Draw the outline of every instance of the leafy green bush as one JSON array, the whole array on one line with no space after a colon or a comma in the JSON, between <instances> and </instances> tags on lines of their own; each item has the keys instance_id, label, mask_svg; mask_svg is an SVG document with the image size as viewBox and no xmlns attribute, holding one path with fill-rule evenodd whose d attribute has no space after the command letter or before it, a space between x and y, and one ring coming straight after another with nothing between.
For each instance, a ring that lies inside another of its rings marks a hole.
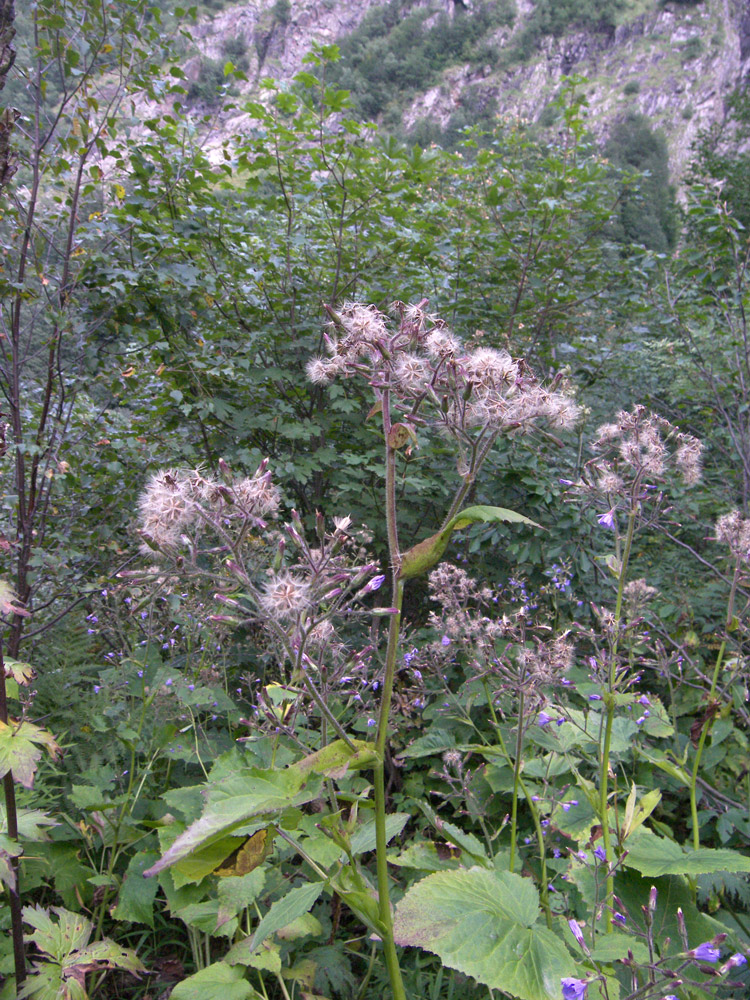
<instances>
[{"instance_id":1,"label":"leafy green bush","mask_svg":"<svg viewBox=\"0 0 750 1000\"><path fill-rule=\"evenodd\" d=\"M663 135L653 131L647 118L639 113L632 113L615 127L604 150L612 163L625 170L636 170L641 175L636 189L623 189L617 238L642 245L655 250L666 250L673 246L677 235L677 223L675 194L669 180L669 161L666 141Z\"/></svg>"}]
</instances>

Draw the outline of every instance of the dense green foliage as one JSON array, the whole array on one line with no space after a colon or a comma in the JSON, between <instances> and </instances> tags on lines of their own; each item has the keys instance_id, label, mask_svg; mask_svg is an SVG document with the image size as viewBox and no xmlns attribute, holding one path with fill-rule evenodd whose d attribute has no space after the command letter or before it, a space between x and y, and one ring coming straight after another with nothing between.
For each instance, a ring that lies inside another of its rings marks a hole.
<instances>
[{"instance_id":1,"label":"dense green foliage","mask_svg":"<svg viewBox=\"0 0 750 1000\"><path fill-rule=\"evenodd\" d=\"M551 110L551 134L513 120L465 135L456 150L403 145L358 118L372 113L342 88L354 66L385 110L416 78L477 52L465 12L427 25L419 12L399 22L397 6L375 9L344 61L334 46L314 52L290 91L267 84L263 100L242 103L253 130L207 152L199 126L183 112L189 87L168 53L164 27L135 0L39 1L25 112L38 125L18 135L19 167L1 218L0 384L8 411L3 413L0 764L5 796L0 812L1 996L140 997L173 988L174 998L469 999L483 983L490 996L540 1000L628 998L707 1000L748 990L745 966L748 915L747 556L750 532L750 361L741 157L731 163L731 203L694 178L683 219L675 213L662 140L638 117L622 123L604 156L588 132L581 80L569 80ZM391 78L382 70L387 51L424 61ZM45 94L36 71L57 56ZM704 443L703 480L698 482L696 434ZM222 53L242 73L242 46ZM12 978L29 961L25 987Z\"/></svg>"},{"instance_id":2,"label":"dense green foliage","mask_svg":"<svg viewBox=\"0 0 750 1000\"><path fill-rule=\"evenodd\" d=\"M631 113L624 121L616 125L606 146L606 154L615 165L624 171L635 171L641 179L636 190L623 191L616 237L622 242L640 244L656 251L664 251L673 248L677 235L677 213L674 190L669 180L669 158L664 134L653 132L645 115Z\"/></svg>"},{"instance_id":3,"label":"dense green foliage","mask_svg":"<svg viewBox=\"0 0 750 1000\"><path fill-rule=\"evenodd\" d=\"M405 0L392 0L388 4L371 9L356 30L340 41L341 61L326 71L330 82L351 92L356 112L365 119L375 119L383 115L390 125L395 126L400 122L400 109L408 98L438 82L442 70L451 65L462 64L480 65L497 59L497 53L489 50L482 40L492 28L513 23L514 10L508 0L485 0L473 6L470 14L461 3L455 4L452 16L413 6Z\"/></svg>"}]
</instances>

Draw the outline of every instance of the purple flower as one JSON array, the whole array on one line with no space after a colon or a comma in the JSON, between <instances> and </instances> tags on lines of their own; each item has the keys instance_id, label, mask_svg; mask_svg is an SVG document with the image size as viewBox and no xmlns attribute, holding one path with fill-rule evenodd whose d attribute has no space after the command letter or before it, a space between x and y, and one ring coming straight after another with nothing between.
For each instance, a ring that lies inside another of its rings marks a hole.
<instances>
[{"instance_id":1,"label":"purple flower","mask_svg":"<svg viewBox=\"0 0 750 1000\"><path fill-rule=\"evenodd\" d=\"M373 718L371 718L367 720L367 726L370 727L374 727L376 724L376 720Z\"/></svg>"},{"instance_id":2,"label":"purple flower","mask_svg":"<svg viewBox=\"0 0 750 1000\"><path fill-rule=\"evenodd\" d=\"M545 727L552 721L552 717L547 713L541 710L538 715L537 721L537 725L541 727Z\"/></svg>"},{"instance_id":3,"label":"purple flower","mask_svg":"<svg viewBox=\"0 0 750 1000\"><path fill-rule=\"evenodd\" d=\"M97 694L100 692L101 688L99 685L94 685L93 688L94 693Z\"/></svg>"},{"instance_id":4,"label":"purple flower","mask_svg":"<svg viewBox=\"0 0 750 1000\"><path fill-rule=\"evenodd\" d=\"M717 962L720 956L720 949L716 947L710 942L704 942L688 953L690 956L699 960L711 963Z\"/></svg>"},{"instance_id":5,"label":"purple flower","mask_svg":"<svg viewBox=\"0 0 750 1000\"><path fill-rule=\"evenodd\" d=\"M585 1000L587 988L587 984L586 980L577 979L573 977L566 977L561 980L562 990L564 1000Z\"/></svg>"},{"instance_id":6,"label":"purple flower","mask_svg":"<svg viewBox=\"0 0 750 1000\"><path fill-rule=\"evenodd\" d=\"M380 588L385 580L385 576L383 573L372 578L366 586L366 591L371 592L377 590Z\"/></svg>"},{"instance_id":7,"label":"purple flower","mask_svg":"<svg viewBox=\"0 0 750 1000\"><path fill-rule=\"evenodd\" d=\"M679 1000L679 998L674 994L670 994L663 997L662 1000Z\"/></svg>"},{"instance_id":8,"label":"purple flower","mask_svg":"<svg viewBox=\"0 0 750 1000\"><path fill-rule=\"evenodd\" d=\"M441 645L445 647L449 646L451 642L450 636L444 635L441 640Z\"/></svg>"},{"instance_id":9,"label":"purple flower","mask_svg":"<svg viewBox=\"0 0 750 1000\"><path fill-rule=\"evenodd\" d=\"M577 921L573 919L568 920L569 927L573 935L578 943L583 946L584 944L584 939L582 931Z\"/></svg>"},{"instance_id":10,"label":"purple flower","mask_svg":"<svg viewBox=\"0 0 750 1000\"><path fill-rule=\"evenodd\" d=\"M638 700L639 704L643 705L644 706L648 706L650 705L650 701L646 695L642 695Z\"/></svg>"},{"instance_id":11,"label":"purple flower","mask_svg":"<svg viewBox=\"0 0 750 1000\"><path fill-rule=\"evenodd\" d=\"M616 529L615 510L612 509L607 512L599 516L597 519L598 524L612 530Z\"/></svg>"},{"instance_id":12,"label":"purple flower","mask_svg":"<svg viewBox=\"0 0 750 1000\"><path fill-rule=\"evenodd\" d=\"M727 970L731 968L742 966L747 963L746 957L741 953L736 953L730 957L725 964L724 969Z\"/></svg>"},{"instance_id":13,"label":"purple flower","mask_svg":"<svg viewBox=\"0 0 750 1000\"><path fill-rule=\"evenodd\" d=\"M602 700L602 696L598 694L592 694L588 696L588 700L591 701L598 701Z\"/></svg>"},{"instance_id":14,"label":"purple flower","mask_svg":"<svg viewBox=\"0 0 750 1000\"><path fill-rule=\"evenodd\" d=\"M601 861L606 861L606 852L604 848L598 845L593 852L596 857Z\"/></svg>"},{"instance_id":15,"label":"purple flower","mask_svg":"<svg viewBox=\"0 0 750 1000\"><path fill-rule=\"evenodd\" d=\"M627 922L627 919L625 915L619 912L613 912L613 921L621 925L621 926L625 926Z\"/></svg>"}]
</instances>

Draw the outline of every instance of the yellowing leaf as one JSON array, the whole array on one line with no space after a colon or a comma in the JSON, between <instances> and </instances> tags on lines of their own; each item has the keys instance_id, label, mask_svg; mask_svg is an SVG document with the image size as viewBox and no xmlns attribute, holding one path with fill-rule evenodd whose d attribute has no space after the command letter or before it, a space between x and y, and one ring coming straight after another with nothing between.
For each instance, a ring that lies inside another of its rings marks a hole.
<instances>
[{"instance_id":1,"label":"yellowing leaf","mask_svg":"<svg viewBox=\"0 0 750 1000\"><path fill-rule=\"evenodd\" d=\"M118 183L113 184L113 189L115 196L119 199L124 199L126 192L124 187Z\"/></svg>"},{"instance_id":2,"label":"yellowing leaf","mask_svg":"<svg viewBox=\"0 0 750 1000\"><path fill-rule=\"evenodd\" d=\"M261 864L270 851L273 840L273 827L269 826L255 833L247 839L245 843L232 852L215 870L215 874L223 877L242 876L248 874Z\"/></svg>"},{"instance_id":3,"label":"yellowing leaf","mask_svg":"<svg viewBox=\"0 0 750 1000\"><path fill-rule=\"evenodd\" d=\"M5 676L13 679L20 685L27 685L34 679L35 673L33 668L30 664L18 661L9 657L5 657L4 662L4 668Z\"/></svg>"},{"instance_id":4,"label":"yellowing leaf","mask_svg":"<svg viewBox=\"0 0 750 1000\"><path fill-rule=\"evenodd\" d=\"M60 749L50 733L26 721L19 722L12 720L10 725L0 721L0 778L11 771L14 780L31 789L37 765L42 753L41 746L45 746L53 757L60 755Z\"/></svg>"},{"instance_id":5,"label":"yellowing leaf","mask_svg":"<svg viewBox=\"0 0 750 1000\"><path fill-rule=\"evenodd\" d=\"M19 605L11 587L6 581L0 580L0 614L14 614L22 616L29 616L30 612Z\"/></svg>"},{"instance_id":6,"label":"yellowing leaf","mask_svg":"<svg viewBox=\"0 0 750 1000\"><path fill-rule=\"evenodd\" d=\"M635 785L633 785L628 801L628 808L626 808L626 815L622 833L623 838L627 837L642 825L661 800L661 791L658 789L653 789L644 795L635 808L630 808L631 797L635 806Z\"/></svg>"}]
</instances>

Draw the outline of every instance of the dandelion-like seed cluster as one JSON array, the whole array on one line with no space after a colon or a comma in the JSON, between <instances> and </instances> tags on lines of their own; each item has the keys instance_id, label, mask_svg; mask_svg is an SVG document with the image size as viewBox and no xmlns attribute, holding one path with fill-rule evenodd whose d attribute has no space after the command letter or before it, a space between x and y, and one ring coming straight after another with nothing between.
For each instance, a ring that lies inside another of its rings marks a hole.
<instances>
[{"instance_id":1,"label":"dandelion-like seed cluster","mask_svg":"<svg viewBox=\"0 0 750 1000\"><path fill-rule=\"evenodd\" d=\"M703 443L692 435L681 432L668 421L638 405L631 411L619 411L615 422L599 426L593 447L603 456L591 463L597 475L596 486L601 493L616 495L635 480L661 481L672 467L687 485L694 485L700 480Z\"/></svg>"},{"instance_id":2,"label":"dandelion-like seed cluster","mask_svg":"<svg viewBox=\"0 0 750 1000\"><path fill-rule=\"evenodd\" d=\"M264 524L264 519L275 515L279 504L279 495L264 461L253 476L226 482L206 476L201 469L174 468L160 471L151 477L140 499L139 507L141 531L158 551L172 550L178 546L187 530L211 514L226 519L243 519L259 527Z\"/></svg>"},{"instance_id":3,"label":"dandelion-like seed cluster","mask_svg":"<svg viewBox=\"0 0 750 1000\"><path fill-rule=\"evenodd\" d=\"M736 509L719 517L715 527L715 537L717 541L728 546L734 558L743 561L750 561L750 519L743 517L738 509Z\"/></svg>"},{"instance_id":4,"label":"dandelion-like seed cluster","mask_svg":"<svg viewBox=\"0 0 750 1000\"><path fill-rule=\"evenodd\" d=\"M395 323L371 305L347 302L334 317L332 334L326 337L327 355L311 359L307 365L307 377L316 385L327 385L338 377L365 376L377 393L387 389L396 405L407 412L407 419L414 418L422 404L432 404L443 429L457 436L467 435L472 429L523 431L542 419L561 429L572 427L580 411L568 391L543 386L523 361L514 359L507 351L484 347L467 350L441 319L426 312L423 304L414 305L394 304Z\"/></svg>"}]
</instances>

